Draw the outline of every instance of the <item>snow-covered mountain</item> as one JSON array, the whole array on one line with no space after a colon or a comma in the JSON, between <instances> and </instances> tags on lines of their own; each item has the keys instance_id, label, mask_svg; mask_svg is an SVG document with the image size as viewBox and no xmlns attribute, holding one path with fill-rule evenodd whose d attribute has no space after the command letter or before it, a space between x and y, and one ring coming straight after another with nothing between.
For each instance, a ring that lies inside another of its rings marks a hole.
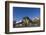
<instances>
[{"instance_id":1,"label":"snow-covered mountain","mask_svg":"<svg viewBox=\"0 0 46 35\"><path fill-rule=\"evenodd\" d=\"M32 21L36 21L40 19L39 17L36 17L32 19Z\"/></svg>"},{"instance_id":2,"label":"snow-covered mountain","mask_svg":"<svg viewBox=\"0 0 46 35\"><path fill-rule=\"evenodd\" d=\"M23 21L21 20L20 20L15 23L19 23Z\"/></svg>"}]
</instances>

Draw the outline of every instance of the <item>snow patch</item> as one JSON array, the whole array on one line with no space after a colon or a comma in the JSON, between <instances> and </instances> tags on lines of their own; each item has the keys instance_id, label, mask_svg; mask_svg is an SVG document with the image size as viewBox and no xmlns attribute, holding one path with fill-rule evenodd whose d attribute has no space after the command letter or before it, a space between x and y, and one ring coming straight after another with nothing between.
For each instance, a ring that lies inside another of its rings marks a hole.
<instances>
[{"instance_id":1,"label":"snow patch","mask_svg":"<svg viewBox=\"0 0 46 35\"><path fill-rule=\"evenodd\" d=\"M22 20L20 20L15 23L23 22L22 21Z\"/></svg>"}]
</instances>

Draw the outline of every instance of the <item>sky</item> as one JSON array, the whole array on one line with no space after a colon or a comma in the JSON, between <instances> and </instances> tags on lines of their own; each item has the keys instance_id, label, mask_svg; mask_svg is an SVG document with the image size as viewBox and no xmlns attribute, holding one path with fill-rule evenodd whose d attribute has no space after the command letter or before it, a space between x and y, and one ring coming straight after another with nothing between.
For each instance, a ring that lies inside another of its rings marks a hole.
<instances>
[{"instance_id":1,"label":"sky","mask_svg":"<svg viewBox=\"0 0 46 35\"><path fill-rule=\"evenodd\" d=\"M23 17L27 16L31 19L33 19L35 17L39 17L40 15L40 8L34 8L22 7L13 7L13 20L14 20L18 21L23 19Z\"/></svg>"}]
</instances>

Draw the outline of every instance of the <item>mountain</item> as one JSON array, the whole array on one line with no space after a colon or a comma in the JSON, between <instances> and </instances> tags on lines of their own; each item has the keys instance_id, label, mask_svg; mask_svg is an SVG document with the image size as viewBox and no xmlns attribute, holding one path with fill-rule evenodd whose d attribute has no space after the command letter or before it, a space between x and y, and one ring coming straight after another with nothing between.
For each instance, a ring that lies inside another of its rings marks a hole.
<instances>
[{"instance_id":1,"label":"mountain","mask_svg":"<svg viewBox=\"0 0 46 35\"><path fill-rule=\"evenodd\" d=\"M38 17L34 17L36 18L33 18L33 21L32 19L34 26L40 26L40 18Z\"/></svg>"},{"instance_id":2,"label":"mountain","mask_svg":"<svg viewBox=\"0 0 46 35\"><path fill-rule=\"evenodd\" d=\"M21 20L20 20L15 23L19 23L23 21Z\"/></svg>"},{"instance_id":3,"label":"mountain","mask_svg":"<svg viewBox=\"0 0 46 35\"><path fill-rule=\"evenodd\" d=\"M36 17L32 19L32 21L36 21L41 19L38 17Z\"/></svg>"},{"instance_id":4,"label":"mountain","mask_svg":"<svg viewBox=\"0 0 46 35\"><path fill-rule=\"evenodd\" d=\"M14 21L14 25L12 26L17 27L35 27L40 26L40 18L38 17L33 18L32 20L27 16L25 16L25 18L24 16L22 20L15 22L17 21Z\"/></svg>"},{"instance_id":5,"label":"mountain","mask_svg":"<svg viewBox=\"0 0 46 35\"><path fill-rule=\"evenodd\" d=\"M33 22L32 21L28 16L25 16L25 18L24 16L22 21L24 26L26 27L27 26L31 26L29 25Z\"/></svg>"}]
</instances>

